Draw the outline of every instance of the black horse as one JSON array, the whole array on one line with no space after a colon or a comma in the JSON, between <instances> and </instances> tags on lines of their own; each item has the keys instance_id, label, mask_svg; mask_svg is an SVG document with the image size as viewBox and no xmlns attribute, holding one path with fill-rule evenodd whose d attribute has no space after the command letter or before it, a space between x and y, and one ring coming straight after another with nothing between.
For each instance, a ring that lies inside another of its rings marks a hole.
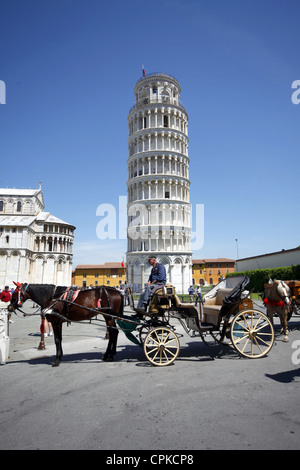
<instances>
[{"instance_id":1,"label":"black horse","mask_svg":"<svg viewBox=\"0 0 300 470\"><path fill-rule=\"evenodd\" d=\"M14 283L18 286L12 295L10 304L8 308L11 312L19 309L27 299L31 299L41 307L42 311L45 310L45 315L48 321L52 323L56 348L56 358L52 366L55 367L59 366L63 356L62 345L62 323L67 322L88 320L100 313L104 316L109 335L109 339L107 349L102 360L108 361L112 361L116 352L118 332L114 316L123 317L123 297L118 290L112 287L102 286L86 290L78 290L76 300L68 299L67 295L69 288L62 286L57 287L54 285L40 284Z\"/></svg>"}]
</instances>

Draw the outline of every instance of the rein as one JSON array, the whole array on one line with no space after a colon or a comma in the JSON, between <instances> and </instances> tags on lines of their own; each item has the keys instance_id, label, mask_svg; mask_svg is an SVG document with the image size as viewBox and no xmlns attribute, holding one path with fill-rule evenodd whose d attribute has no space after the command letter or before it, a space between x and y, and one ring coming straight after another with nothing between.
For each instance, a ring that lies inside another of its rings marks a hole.
<instances>
[{"instance_id":1,"label":"rein","mask_svg":"<svg viewBox=\"0 0 300 470\"><path fill-rule=\"evenodd\" d=\"M39 315L42 313L38 312L40 313L36 313L41 309L39 308L33 313L29 313L25 312L18 307L17 306L14 310L14 313L18 316L16 311L23 313L24 318L25 317L28 316L32 316Z\"/></svg>"},{"instance_id":2,"label":"rein","mask_svg":"<svg viewBox=\"0 0 300 470\"><path fill-rule=\"evenodd\" d=\"M60 302L66 302L69 304L74 305L88 311L90 311L94 313L101 313L110 317L116 319L124 320L124 318L119 316L115 314L106 313L106 312L102 310L112 310L111 307L102 307L98 309L93 308L85 307L79 304L66 300L60 300ZM137 324L139 322L131 320L127 320L126 318L126 322ZM57 313L53 312L55 313L50 313L54 315ZM51 308L52 306L48 307Z\"/></svg>"}]
</instances>

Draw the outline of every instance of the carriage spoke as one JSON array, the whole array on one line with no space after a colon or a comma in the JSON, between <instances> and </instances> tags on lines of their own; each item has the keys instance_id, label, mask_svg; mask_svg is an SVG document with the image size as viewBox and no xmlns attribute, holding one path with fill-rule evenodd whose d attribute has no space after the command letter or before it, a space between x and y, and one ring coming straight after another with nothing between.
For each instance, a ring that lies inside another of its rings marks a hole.
<instances>
[{"instance_id":1,"label":"carriage spoke","mask_svg":"<svg viewBox=\"0 0 300 470\"><path fill-rule=\"evenodd\" d=\"M243 353L249 341L249 336L248 338L247 336L246 341L242 350Z\"/></svg>"},{"instance_id":2,"label":"carriage spoke","mask_svg":"<svg viewBox=\"0 0 300 470\"><path fill-rule=\"evenodd\" d=\"M263 323L262 324L259 328L254 328L254 331L257 332L261 330L266 327L267 323L265 322ZM262 332L261 334L263 334Z\"/></svg>"},{"instance_id":3,"label":"carriage spoke","mask_svg":"<svg viewBox=\"0 0 300 470\"><path fill-rule=\"evenodd\" d=\"M159 349L158 348L154 348L154 349L148 351L148 354L154 354L153 358L154 360L159 352Z\"/></svg>"},{"instance_id":4,"label":"carriage spoke","mask_svg":"<svg viewBox=\"0 0 300 470\"><path fill-rule=\"evenodd\" d=\"M174 357L175 355L176 357L176 352L174 353L175 352L168 350L170 349L167 349L163 350L163 351L166 356L166 352L167 353Z\"/></svg>"},{"instance_id":5,"label":"carriage spoke","mask_svg":"<svg viewBox=\"0 0 300 470\"><path fill-rule=\"evenodd\" d=\"M157 331L154 331L154 333L157 339L157 341L155 341L155 339L152 335L152 341L156 342L158 345L160 341L160 337L159 339Z\"/></svg>"},{"instance_id":6,"label":"carriage spoke","mask_svg":"<svg viewBox=\"0 0 300 470\"><path fill-rule=\"evenodd\" d=\"M241 342L243 340L249 338L249 334L247 334L249 333L245 334L241 337L235 340L236 345L237 344Z\"/></svg>"},{"instance_id":7,"label":"carriage spoke","mask_svg":"<svg viewBox=\"0 0 300 470\"><path fill-rule=\"evenodd\" d=\"M245 326L245 324L244 324L239 321L237 321L236 324L237 324L241 327L246 331L249 331L249 326L247 329Z\"/></svg>"},{"instance_id":8,"label":"carriage spoke","mask_svg":"<svg viewBox=\"0 0 300 470\"><path fill-rule=\"evenodd\" d=\"M168 341L169 342L164 342L165 346L168 346L170 348L177 348L177 344L171 345L169 344L171 343L177 340L175 339L177 338L174 338Z\"/></svg>"},{"instance_id":9,"label":"carriage spoke","mask_svg":"<svg viewBox=\"0 0 300 470\"><path fill-rule=\"evenodd\" d=\"M159 351L159 350L158 348L151 345L147 345L148 351L150 353L154 353L155 351Z\"/></svg>"},{"instance_id":10,"label":"carriage spoke","mask_svg":"<svg viewBox=\"0 0 300 470\"><path fill-rule=\"evenodd\" d=\"M151 337L153 338L151 338L153 343L157 345L158 345L160 341L155 339L156 338Z\"/></svg>"},{"instance_id":11,"label":"carriage spoke","mask_svg":"<svg viewBox=\"0 0 300 470\"><path fill-rule=\"evenodd\" d=\"M263 351L262 350L260 347L260 344L259 346L258 342L256 338L253 338L257 346L260 351L261 355Z\"/></svg>"},{"instance_id":12,"label":"carriage spoke","mask_svg":"<svg viewBox=\"0 0 300 470\"><path fill-rule=\"evenodd\" d=\"M269 343L266 341L260 336L258 336L259 341L267 346L269 346ZM257 338L255 338L256 343L257 342Z\"/></svg>"}]
</instances>

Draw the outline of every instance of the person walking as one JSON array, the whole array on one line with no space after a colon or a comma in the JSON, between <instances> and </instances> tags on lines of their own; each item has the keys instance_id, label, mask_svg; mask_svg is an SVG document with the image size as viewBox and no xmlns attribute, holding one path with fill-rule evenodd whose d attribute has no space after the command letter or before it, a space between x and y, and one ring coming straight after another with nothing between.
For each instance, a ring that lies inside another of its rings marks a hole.
<instances>
[{"instance_id":1,"label":"person walking","mask_svg":"<svg viewBox=\"0 0 300 470\"><path fill-rule=\"evenodd\" d=\"M197 303L199 299L199 302L203 304L203 300L201 291L201 287L199 284L196 289L196 295L195 306L197 306Z\"/></svg>"},{"instance_id":2,"label":"person walking","mask_svg":"<svg viewBox=\"0 0 300 470\"><path fill-rule=\"evenodd\" d=\"M192 285L190 285L190 287L188 289L188 293L190 297L190 301L193 302L195 291Z\"/></svg>"}]
</instances>

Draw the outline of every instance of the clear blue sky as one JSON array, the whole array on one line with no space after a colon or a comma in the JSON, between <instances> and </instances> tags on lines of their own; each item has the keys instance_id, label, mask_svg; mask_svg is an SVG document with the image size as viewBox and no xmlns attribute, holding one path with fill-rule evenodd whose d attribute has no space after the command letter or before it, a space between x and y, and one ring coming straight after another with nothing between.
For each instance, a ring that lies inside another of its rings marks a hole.
<instances>
[{"instance_id":1,"label":"clear blue sky","mask_svg":"<svg viewBox=\"0 0 300 470\"><path fill-rule=\"evenodd\" d=\"M205 205L205 239L203 248L193 254L194 258L237 257L236 237L240 258L300 246L299 187L300 105L291 103L292 81L300 79L299 56L300 32L300 0L130 0L0 0L0 79L6 83L6 105L0 105L0 123L1 187L37 188L41 180L47 211L77 227L75 234L74 264L121 261L126 251L126 240L98 240L96 233L97 222L96 209L100 204L111 203L118 209L118 197L126 195L128 136L127 116L134 99L133 88L141 76L143 63L147 72L166 72L176 77L182 86L181 100L189 113L189 155L190 159L191 203Z\"/></svg>"}]
</instances>

